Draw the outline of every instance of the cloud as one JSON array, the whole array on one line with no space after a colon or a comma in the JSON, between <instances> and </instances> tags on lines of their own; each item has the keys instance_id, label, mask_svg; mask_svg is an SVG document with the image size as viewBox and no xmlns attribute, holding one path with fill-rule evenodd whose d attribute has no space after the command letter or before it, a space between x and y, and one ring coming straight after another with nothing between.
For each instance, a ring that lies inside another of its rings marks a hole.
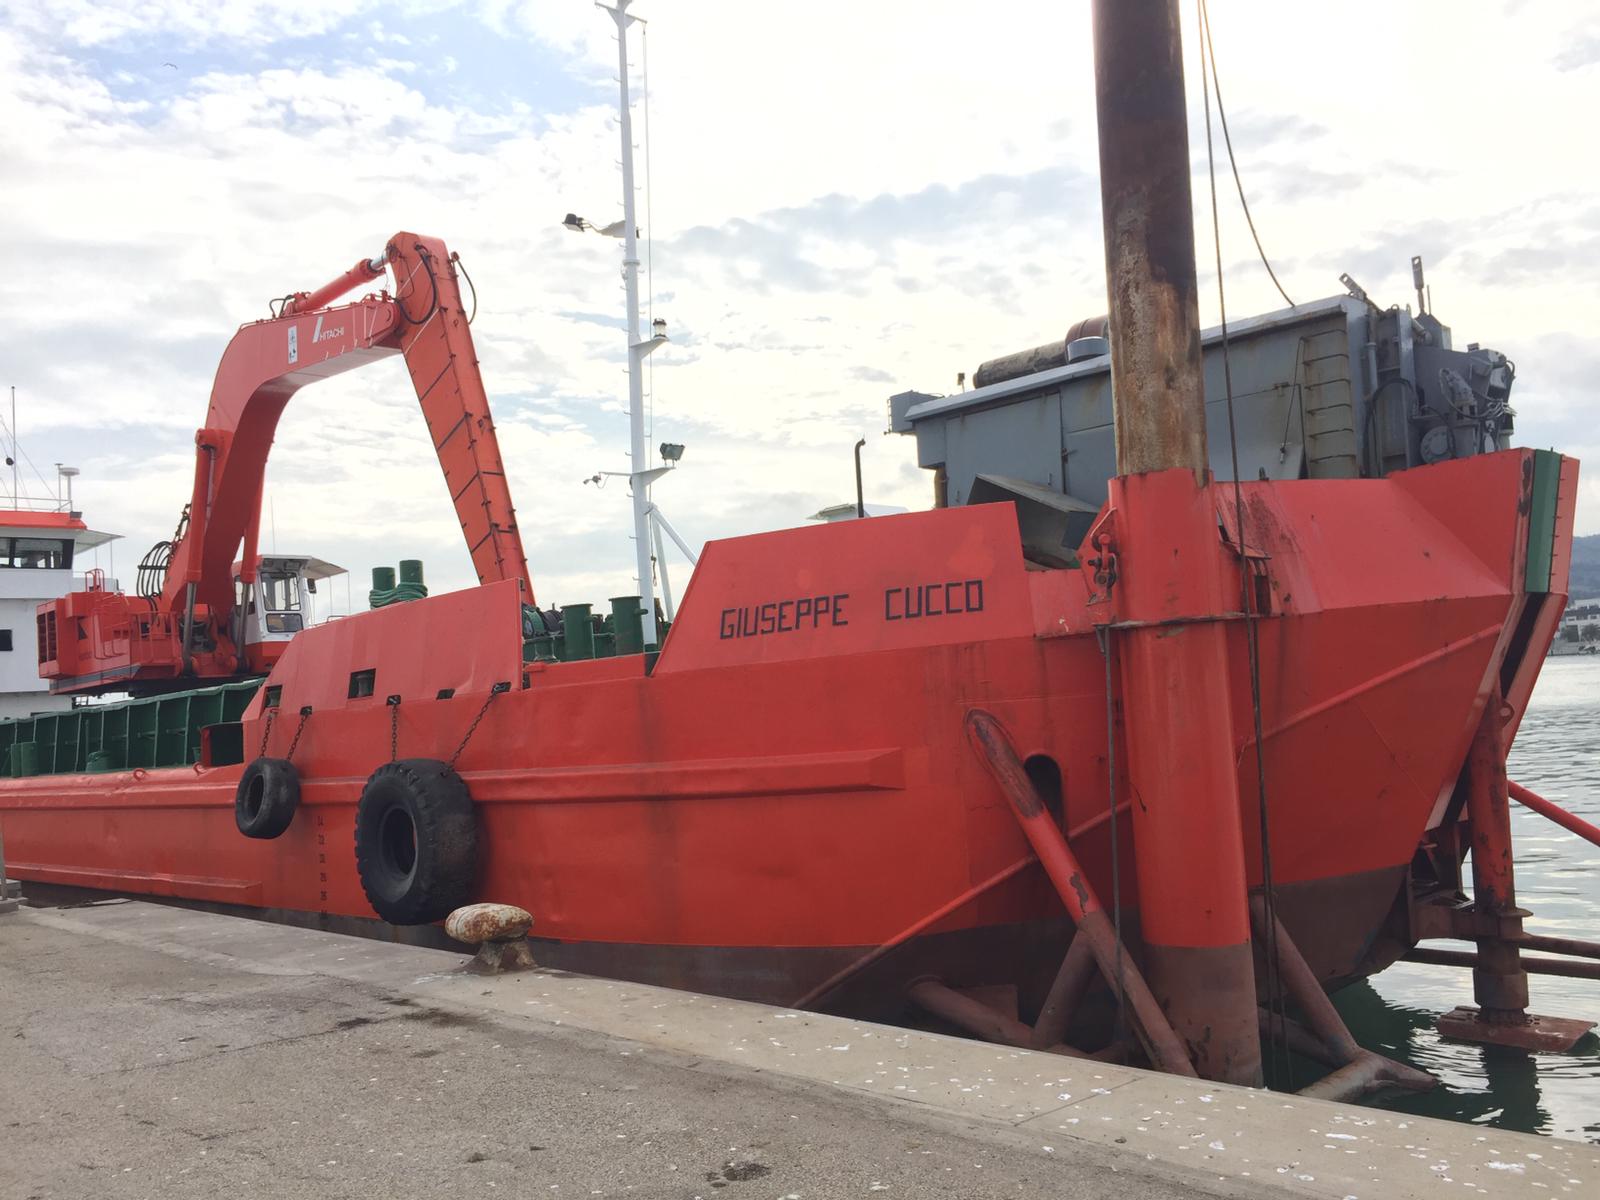
<instances>
[{"instance_id":1,"label":"cloud","mask_svg":"<svg viewBox=\"0 0 1600 1200\"><path fill-rule=\"evenodd\" d=\"M542 598L597 599L629 590L626 488L580 483L597 471L627 469L619 242L562 230L568 210L603 223L619 215L613 26L589 5L551 0L328 5L241 0L12 4L0 41L0 119L7 131L7 212L15 267L0 278L9 371L19 388L25 446L40 463L73 460L87 514L141 546L169 534L188 492L192 442L222 349L239 323L265 316L268 298L320 283L403 228L439 233L465 257L480 294L474 334ZM851 448L862 435L869 501L922 508L930 489L904 438L881 439L886 395L912 387L941 393L992 355L1044 342L1105 305L1088 22L1083 6L1035 3L977 16L955 0L817 1L796 21L728 0L640 4L649 21L650 97L643 100L644 30L633 28L641 224L648 226L646 311L669 321L670 344L650 358L651 439L686 443L684 463L655 496L692 541L784 525L855 494ZM1347 269L1383 304L1410 300L1410 255L1424 254L1438 310L1457 335L1514 353L1520 431L1534 443L1584 446L1600 421L1583 382L1597 289L1599 164L1571 152L1571 128L1527 113L1596 111L1600 73L1582 68L1583 31L1420 1L1395 12L1371 0L1307 44L1293 7L1243 0L1212 13L1235 146L1259 231L1289 291L1301 301L1334 292ZM391 361L303 390L283 416L269 474L277 539L359 569L421 552L439 589L470 581L470 568L405 371ZM1223 174L1222 237L1232 315L1278 307ZM1496 45L1495 88L1457 67ZM1579 529L1600 529L1600 492L1588 490ZM1348 62L1360 60L1383 89L1349 87ZM1191 140L1203 147L1190 36ZM1209 208L1198 190L1197 243L1209 260ZM1395 38L1370 39L1378 19L1398 22ZM1214 290L1204 289L1202 319L1214 322Z\"/></svg>"},{"instance_id":2,"label":"cloud","mask_svg":"<svg viewBox=\"0 0 1600 1200\"><path fill-rule=\"evenodd\" d=\"M877 268L897 262L906 248L920 256L922 248L964 232L987 237L994 229L1026 223L1044 227L1059 223L1061 213L1098 204L1093 178L1070 167L1050 167L1020 175L987 174L953 186L937 182L911 193L884 193L865 199L834 193L813 200L804 205L774 210L749 219L735 219L714 227L697 225L662 245L663 256L739 263L749 267L748 277L759 286L786 286L808 291L857 287Z\"/></svg>"},{"instance_id":3,"label":"cloud","mask_svg":"<svg viewBox=\"0 0 1600 1200\"><path fill-rule=\"evenodd\" d=\"M1554 56L1552 61L1560 71L1575 71L1594 66L1600 62L1600 34L1590 31L1581 35Z\"/></svg>"},{"instance_id":4,"label":"cloud","mask_svg":"<svg viewBox=\"0 0 1600 1200\"><path fill-rule=\"evenodd\" d=\"M895 376L888 372L875 368L864 366L857 366L850 369L850 378L870 383L889 384L895 382Z\"/></svg>"},{"instance_id":5,"label":"cloud","mask_svg":"<svg viewBox=\"0 0 1600 1200\"><path fill-rule=\"evenodd\" d=\"M46 3L20 3L7 6L16 25L37 36L48 37L73 46L91 48L136 40L156 42L167 48L200 46L220 42L263 47L288 38L316 38L366 14L382 11L380 0L348 0L335 6L316 0L170 0L158 5L137 0L50 0ZM408 15L447 5L430 5L411 0L401 7Z\"/></svg>"},{"instance_id":6,"label":"cloud","mask_svg":"<svg viewBox=\"0 0 1600 1200\"><path fill-rule=\"evenodd\" d=\"M1229 131L1237 151L1257 150L1283 143L1301 145L1325 137L1329 132L1326 126L1301 114L1290 112L1256 109L1247 109L1228 116ZM1220 122L1216 132L1220 141Z\"/></svg>"}]
</instances>

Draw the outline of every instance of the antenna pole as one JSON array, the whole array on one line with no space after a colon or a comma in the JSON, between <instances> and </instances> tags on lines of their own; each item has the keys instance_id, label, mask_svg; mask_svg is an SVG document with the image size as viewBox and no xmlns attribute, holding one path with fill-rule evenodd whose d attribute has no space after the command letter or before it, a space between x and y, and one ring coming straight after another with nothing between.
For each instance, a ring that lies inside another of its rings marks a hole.
<instances>
[{"instance_id":1,"label":"antenna pole","mask_svg":"<svg viewBox=\"0 0 1600 1200\"><path fill-rule=\"evenodd\" d=\"M13 509L20 508L18 466L20 455L16 409L16 390L14 385L10 387L11 399L11 429L13 441L13 452L11 456L13 472Z\"/></svg>"},{"instance_id":2,"label":"antenna pole","mask_svg":"<svg viewBox=\"0 0 1600 1200\"><path fill-rule=\"evenodd\" d=\"M641 338L639 303L639 259L635 210L634 173L627 45L627 27L638 19L626 13L631 0L616 0L615 5L599 5L612 15L617 27L619 62L619 117L623 195L624 250L623 273L626 294L629 358L630 475L636 557L637 587L643 611L641 622L645 647L658 645L651 560L648 461L645 441L642 378L645 358L660 342Z\"/></svg>"}]
</instances>

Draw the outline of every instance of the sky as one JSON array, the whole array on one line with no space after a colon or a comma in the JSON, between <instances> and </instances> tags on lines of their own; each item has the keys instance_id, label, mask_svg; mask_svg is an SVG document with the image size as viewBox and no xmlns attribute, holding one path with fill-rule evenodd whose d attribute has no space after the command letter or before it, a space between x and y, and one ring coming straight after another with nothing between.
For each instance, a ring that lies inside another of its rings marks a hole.
<instances>
[{"instance_id":1,"label":"sky","mask_svg":"<svg viewBox=\"0 0 1600 1200\"><path fill-rule=\"evenodd\" d=\"M628 438L620 242L561 228L569 210L604 226L621 214L614 23L586 1L53 0L0 4L0 212L11 262L0 278L0 385L16 386L24 493L53 488L57 461L80 468L74 495L90 524L125 537L98 560L130 584L137 555L171 531L191 486L193 443L221 352L238 324L266 316L269 298L320 284L404 229L440 236L465 259L480 296L474 334L541 604L593 601L634 590L626 482L583 483L598 471L626 471ZM887 396L908 388L945 393L987 357L1047 341L1105 308L1088 2L922 0L758 5L732 0L636 0L631 50L635 104L639 221L648 235L647 315L667 319L671 342L650 360L651 440L686 444L680 469L655 487L655 500L689 542L793 525L855 493L851 449L860 436L869 501L924 509L932 492L909 439L885 434ZM1600 110L1600 5L1475 1L1342 4L1337 12L1264 0L1211 0L1218 67L1244 184L1267 252L1297 302L1339 293L1347 271L1382 305L1411 302L1410 256L1424 256L1436 311L1455 333L1515 359L1518 441L1600 461L1600 163L1588 125ZM436 591L471 584L472 570L403 365L394 358L301 391L285 412L272 453L265 548L315 554L353 569L357 607L371 566L420 556ZM1281 307L1227 190L1220 233L1230 316ZM1184 9L1203 325L1217 318L1193 13ZM1582 483L1577 532L1600 532L1600 469Z\"/></svg>"}]
</instances>

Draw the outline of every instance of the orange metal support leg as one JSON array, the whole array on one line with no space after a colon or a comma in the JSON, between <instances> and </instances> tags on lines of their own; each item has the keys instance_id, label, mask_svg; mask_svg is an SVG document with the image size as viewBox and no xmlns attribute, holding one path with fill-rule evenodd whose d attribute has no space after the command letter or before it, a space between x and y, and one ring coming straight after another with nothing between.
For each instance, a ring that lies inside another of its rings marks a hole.
<instances>
[{"instance_id":1,"label":"orange metal support leg","mask_svg":"<svg viewBox=\"0 0 1600 1200\"><path fill-rule=\"evenodd\" d=\"M1528 974L1519 958L1523 911L1516 906L1508 786L1502 730L1505 718L1502 699L1497 689L1486 701L1483 716L1469 752L1466 771L1467 805L1471 826L1474 905L1481 919L1490 918L1498 933L1477 939L1478 950L1472 969L1476 1008L1459 1007L1439 1018L1438 1029L1444 1036L1530 1050L1567 1051L1593 1026L1593 1022L1528 1014Z\"/></svg>"},{"instance_id":2,"label":"orange metal support leg","mask_svg":"<svg viewBox=\"0 0 1600 1200\"><path fill-rule=\"evenodd\" d=\"M1486 702L1483 716L1469 752L1467 805L1471 824L1471 856L1474 904L1480 915L1493 916L1503 924L1502 934L1520 934L1521 914L1516 907L1507 779L1500 731L1502 720L1500 697L1497 690ZM1527 974L1520 966L1518 949L1510 937L1499 936L1478 941L1479 964L1473 971L1474 992L1483 1020L1502 1023L1522 1023L1528 1002Z\"/></svg>"},{"instance_id":3,"label":"orange metal support leg","mask_svg":"<svg viewBox=\"0 0 1600 1200\"><path fill-rule=\"evenodd\" d=\"M1160 1070L1190 1076L1197 1074L1183 1046L1132 957L1117 952L1117 934L1089 879L1039 797L1007 735L990 713L975 709L968 712L966 724L970 741L1012 805L1013 812L1076 926L1076 938L1086 942L1109 986L1124 995L1151 1061Z\"/></svg>"},{"instance_id":4,"label":"orange metal support leg","mask_svg":"<svg viewBox=\"0 0 1600 1200\"><path fill-rule=\"evenodd\" d=\"M1594 845L1600 846L1600 828L1578 817L1514 781L1508 781L1507 787L1510 797L1527 807Z\"/></svg>"}]
</instances>

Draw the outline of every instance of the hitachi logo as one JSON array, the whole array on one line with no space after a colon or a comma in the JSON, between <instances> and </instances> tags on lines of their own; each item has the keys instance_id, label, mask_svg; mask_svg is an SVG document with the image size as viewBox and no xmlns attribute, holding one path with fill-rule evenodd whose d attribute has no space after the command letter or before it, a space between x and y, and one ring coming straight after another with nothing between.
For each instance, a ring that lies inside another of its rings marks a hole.
<instances>
[{"instance_id":1,"label":"hitachi logo","mask_svg":"<svg viewBox=\"0 0 1600 1200\"><path fill-rule=\"evenodd\" d=\"M312 339L313 343L329 340L344 336L346 328L342 327L323 329L323 318L319 316L314 327Z\"/></svg>"}]
</instances>

